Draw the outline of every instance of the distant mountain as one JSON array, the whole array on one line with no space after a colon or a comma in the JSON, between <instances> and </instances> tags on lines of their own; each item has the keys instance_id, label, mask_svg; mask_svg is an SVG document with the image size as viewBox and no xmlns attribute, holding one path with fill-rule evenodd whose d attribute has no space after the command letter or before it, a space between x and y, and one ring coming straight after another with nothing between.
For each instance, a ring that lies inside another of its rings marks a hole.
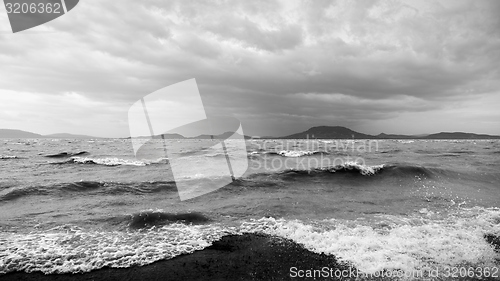
<instances>
[{"instance_id":1,"label":"distant mountain","mask_svg":"<svg viewBox=\"0 0 500 281\"><path fill-rule=\"evenodd\" d=\"M185 137L179 134L175 133L171 134L168 134L158 135L153 136L154 139L162 139L160 138L169 139L186 139ZM150 137L146 137L144 138L148 138Z\"/></svg>"},{"instance_id":2,"label":"distant mountain","mask_svg":"<svg viewBox=\"0 0 500 281\"><path fill-rule=\"evenodd\" d=\"M406 135L392 134L388 134L382 133L378 135L377 134L376 138L381 139L417 139L423 137L421 134L420 136L414 135Z\"/></svg>"},{"instance_id":3,"label":"distant mountain","mask_svg":"<svg viewBox=\"0 0 500 281\"><path fill-rule=\"evenodd\" d=\"M192 139L212 139L210 138L217 139L222 139L222 140L226 139L230 137L234 134L241 137L241 135L236 132L227 132L217 135L207 135L205 134L194 137L189 138ZM252 137L244 135L243 137L246 139L251 139Z\"/></svg>"},{"instance_id":4,"label":"distant mountain","mask_svg":"<svg viewBox=\"0 0 500 281\"><path fill-rule=\"evenodd\" d=\"M171 134L155 135L151 138L156 139L186 139L185 137L179 134L175 133ZM134 139L149 139L152 137L150 136L137 136L139 137L134 137ZM124 139L131 139L131 137L127 137Z\"/></svg>"},{"instance_id":5,"label":"distant mountain","mask_svg":"<svg viewBox=\"0 0 500 281\"><path fill-rule=\"evenodd\" d=\"M357 132L345 127L339 126L320 126L313 127L306 131L282 137L260 137L260 139L333 139L500 139L500 136L496 135L479 134L460 132L442 132L434 134L424 135L412 135L390 134L382 133L378 135L371 135ZM26 131L11 129L0 129L0 138L50 138L73 139L98 139L98 137L83 135L78 135L63 133L46 135L42 135ZM209 139L213 136L205 134L194 137L187 138L179 134L164 134L164 139ZM226 139L235 133L229 132L218 135L214 135L213 139ZM163 138L160 134L153 137L156 139ZM244 139L252 139L252 137L244 135ZM141 138L150 138L148 135Z\"/></svg>"},{"instance_id":6,"label":"distant mountain","mask_svg":"<svg viewBox=\"0 0 500 281\"><path fill-rule=\"evenodd\" d=\"M0 138L43 138L43 136L39 134L28 132L20 130L8 129L0 129Z\"/></svg>"},{"instance_id":7,"label":"distant mountain","mask_svg":"<svg viewBox=\"0 0 500 281\"><path fill-rule=\"evenodd\" d=\"M96 139L97 137L88 136L82 135L76 135L64 133L58 134L42 135L30 132L20 130L8 129L0 129L0 138L54 138L75 139Z\"/></svg>"},{"instance_id":8,"label":"distant mountain","mask_svg":"<svg viewBox=\"0 0 500 281\"><path fill-rule=\"evenodd\" d=\"M412 135L390 134L382 133L378 135L371 135L357 132L345 127L337 126L320 126L318 127L313 127L306 131L286 136L279 138L288 139L364 139L500 139L500 136L483 134L479 134L459 132L443 132L435 134L425 135Z\"/></svg>"},{"instance_id":9,"label":"distant mountain","mask_svg":"<svg viewBox=\"0 0 500 281\"><path fill-rule=\"evenodd\" d=\"M235 134L240 135L237 133L230 132L226 132L218 135L212 135L204 134L193 137L185 137L180 134L175 133L171 134L163 134L163 138L162 135L156 135L152 137L155 139L162 139L160 138L169 139L220 139L226 139ZM135 138L144 138L148 139L151 137L147 136L141 136ZM253 137L245 136L243 137L246 139L250 139ZM127 137L128 140L131 137Z\"/></svg>"},{"instance_id":10,"label":"distant mountain","mask_svg":"<svg viewBox=\"0 0 500 281\"><path fill-rule=\"evenodd\" d=\"M500 139L500 136L489 135L483 134L477 134L461 132L439 132L441 133L432 134L422 138L427 139Z\"/></svg>"},{"instance_id":11,"label":"distant mountain","mask_svg":"<svg viewBox=\"0 0 500 281\"><path fill-rule=\"evenodd\" d=\"M89 136L85 135L78 135L66 133L58 133L56 134L45 135L42 137L51 138L70 139L98 139L98 137Z\"/></svg>"},{"instance_id":12,"label":"distant mountain","mask_svg":"<svg viewBox=\"0 0 500 281\"><path fill-rule=\"evenodd\" d=\"M307 131L282 137L280 138L287 139L308 139L306 138L313 139L372 139L377 137L357 132L345 127L337 126L320 126L318 127L313 127L308 130Z\"/></svg>"}]
</instances>

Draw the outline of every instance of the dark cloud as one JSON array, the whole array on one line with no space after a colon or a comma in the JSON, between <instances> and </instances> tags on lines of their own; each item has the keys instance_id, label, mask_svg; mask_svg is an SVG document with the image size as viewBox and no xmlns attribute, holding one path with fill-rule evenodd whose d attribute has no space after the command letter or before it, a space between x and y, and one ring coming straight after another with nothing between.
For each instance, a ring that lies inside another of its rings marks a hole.
<instances>
[{"instance_id":1,"label":"dark cloud","mask_svg":"<svg viewBox=\"0 0 500 281\"><path fill-rule=\"evenodd\" d=\"M421 116L439 116L443 112L468 113L479 112L464 129L483 121L482 132L500 133L498 123L491 121L498 99L500 48L500 5L498 1L197 1L125 1L115 2L91 0L82 2L67 15L36 29L31 33L1 34L0 57L0 90L4 96L18 92L22 96L37 95L42 103L59 99L71 104L71 99L80 99L86 105L94 104L97 109L114 108L106 117L113 135L127 135L127 107L143 96L165 86L191 78L196 78L208 111L237 115L252 134L284 134L300 130L312 125L335 124L366 128L373 124L374 131L386 130L380 126L386 121ZM15 114L5 115L0 127L14 125L29 128L30 119L13 122ZM45 116L55 124L51 129L67 130L66 125L57 121L58 117L40 108L36 116ZM420 127L431 131L447 129L427 120ZM14 108L23 103L11 97L7 100ZM85 122L84 116L74 116L75 120ZM4 16L2 30L8 30ZM394 125L393 131L406 128ZM93 124L86 125L91 134Z\"/></svg>"}]
</instances>

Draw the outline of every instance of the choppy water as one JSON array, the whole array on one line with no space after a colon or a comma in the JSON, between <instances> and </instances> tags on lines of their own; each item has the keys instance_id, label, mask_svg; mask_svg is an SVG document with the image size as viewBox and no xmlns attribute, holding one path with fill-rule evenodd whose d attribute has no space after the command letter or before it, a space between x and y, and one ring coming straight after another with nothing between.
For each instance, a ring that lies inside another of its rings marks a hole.
<instances>
[{"instance_id":1,"label":"choppy water","mask_svg":"<svg viewBox=\"0 0 500 281\"><path fill-rule=\"evenodd\" d=\"M243 177L216 191L187 201L181 201L166 156L146 160L134 158L131 141L122 139L86 140L35 139L28 140L1 139L0 146L0 272L18 271L42 271L47 273L87 271L105 266L120 267L145 264L207 247L213 241L228 233L263 232L292 239L314 252L331 254L363 271L396 270L413 271L432 266L442 268L461 265L498 266L499 254L484 239L485 235L500 235L500 140L455 141L451 140L247 140L249 168ZM190 158L189 165L196 165L208 157L226 157L216 151L192 149L198 145L196 140L170 140L171 144L186 147L177 154ZM186 180L196 184L214 176L202 164L196 174ZM229 140L227 147L229 151L236 148Z\"/></svg>"}]
</instances>

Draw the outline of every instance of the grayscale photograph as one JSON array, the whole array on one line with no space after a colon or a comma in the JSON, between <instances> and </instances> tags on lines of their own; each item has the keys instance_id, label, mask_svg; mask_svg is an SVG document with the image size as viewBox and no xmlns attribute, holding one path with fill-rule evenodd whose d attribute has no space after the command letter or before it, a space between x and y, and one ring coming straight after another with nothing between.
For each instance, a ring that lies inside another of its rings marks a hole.
<instances>
[{"instance_id":1,"label":"grayscale photograph","mask_svg":"<svg viewBox=\"0 0 500 281\"><path fill-rule=\"evenodd\" d=\"M383 281L500 280L500 0L141 0L4 0L0 8L0 280L147 280L372 280Z\"/></svg>"}]
</instances>

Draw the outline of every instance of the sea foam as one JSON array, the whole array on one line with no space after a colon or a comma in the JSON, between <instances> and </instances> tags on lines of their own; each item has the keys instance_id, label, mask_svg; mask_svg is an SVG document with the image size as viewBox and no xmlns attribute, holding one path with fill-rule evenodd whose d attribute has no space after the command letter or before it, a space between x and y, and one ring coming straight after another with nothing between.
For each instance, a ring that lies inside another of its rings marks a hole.
<instances>
[{"instance_id":1,"label":"sea foam","mask_svg":"<svg viewBox=\"0 0 500 281\"><path fill-rule=\"evenodd\" d=\"M330 167L323 168L321 169L326 170L332 172L350 170L355 170L359 171L362 175L374 175L380 171L382 170L387 166L383 164L370 166L369 165L365 165L354 162L347 162L343 164Z\"/></svg>"},{"instance_id":2,"label":"sea foam","mask_svg":"<svg viewBox=\"0 0 500 281\"><path fill-rule=\"evenodd\" d=\"M288 220L269 217L244 221L238 226L233 227L217 223L195 225L182 223L174 223L162 226L132 231L91 231L68 225L42 231L37 231L25 234L4 232L0 233L0 273L16 271L55 273L67 273L86 272L104 267L118 268L149 264L153 262L204 249L223 236L231 234L254 233L264 233L293 240L313 252L336 256L341 261L354 266L361 272L371 274L382 271L405 272L416 272L428 269L440 269L439 272L444 273L446 268L462 266L498 267L495 260L499 258L499 253L483 238L488 235L500 236L500 208L484 209L476 207L471 209L461 209L452 215L438 219L431 219L418 213L413 217L401 217L385 218L385 221L392 221L385 228L359 221L343 221L334 219L317 221Z\"/></svg>"},{"instance_id":3,"label":"sea foam","mask_svg":"<svg viewBox=\"0 0 500 281\"><path fill-rule=\"evenodd\" d=\"M75 226L64 226L41 232L35 232L27 234L7 233L0 233L0 273L5 273L13 271L21 271L30 272L39 271L47 274L54 273L67 273L86 272L108 266L116 268L127 267L135 265L145 265L163 259L168 259L178 255L191 253L196 250L200 250L211 245L212 241L220 239L224 235L229 234L228 231L216 225L187 225L180 223L175 223L156 229L150 229L142 231L117 231L113 232L103 231L85 231Z\"/></svg>"},{"instance_id":4,"label":"sea foam","mask_svg":"<svg viewBox=\"0 0 500 281\"><path fill-rule=\"evenodd\" d=\"M277 152L277 156L278 155L286 157L298 157L314 155L314 154L321 153L317 151L307 151L289 150L284 150Z\"/></svg>"},{"instance_id":5,"label":"sea foam","mask_svg":"<svg viewBox=\"0 0 500 281\"><path fill-rule=\"evenodd\" d=\"M0 159L2 160L13 159L19 159L19 157L12 155L0 155Z\"/></svg>"},{"instance_id":6,"label":"sea foam","mask_svg":"<svg viewBox=\"0 0 500 281\"><path fill-rule=\"evenodd\" d=\"M72 162L82 164L95 164L109 166L127 165L138 166L145 166L148 164L146 163L141 161L125 159L115 158L101 158L79 157L72 157L71 160Z\"/></svg>"},{"instance_id":7,"label":"sea foam","mask_svg":"<svg viewBox=\"0 0 500 281\"><path fill-rule=\"evenodd\" d=\"M489 234L500 235L500 209L474 209L465 209L458 213L442 220L431 220L423 218L400 219L398 224L394 223L388 229L382 230L369 225L347 223L333 220L323 221L322 223L308 224L298 220L290 221L271 218L264 218L247 224L242 227L250 232L262 232L287 238L304 245L308 249L314 252L335 255L339 260L352 264L362 272L372 274L384 270L409 272L408 276L417 276L411 274L431 269L439 269L439 273L445 273L447 268L462 266L498 267L496 261L499 257L492 246L487 243L484 237Z\"/></svg>"}]
</instances>

